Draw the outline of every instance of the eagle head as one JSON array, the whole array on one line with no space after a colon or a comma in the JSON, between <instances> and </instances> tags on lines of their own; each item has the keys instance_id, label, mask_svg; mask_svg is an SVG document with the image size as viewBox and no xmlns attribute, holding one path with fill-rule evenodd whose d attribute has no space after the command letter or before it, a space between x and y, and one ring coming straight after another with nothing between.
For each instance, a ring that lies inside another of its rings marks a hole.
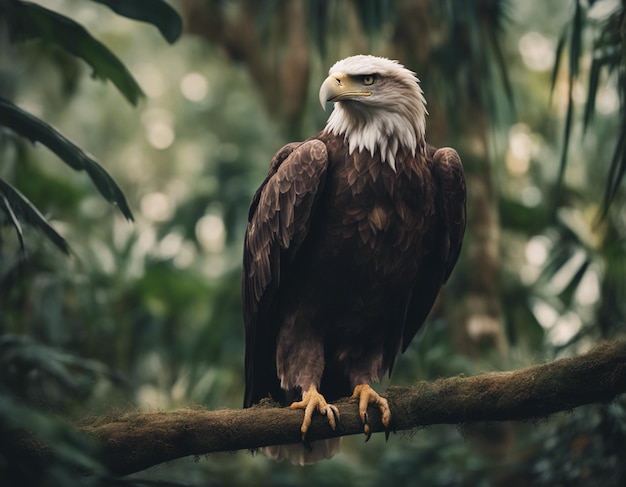
<instances>
[{"instance_id":1,"label":"eagle head","mask_svg":"<svg viewBox=\"0 0 626 487\"><path fill-rule=\"evenodd\" d=\"M387 162L395 172L396 151L401 147L413 154L424 145L426 103L416 75L396 61L369 55L355 55L337 62L330 68L328 77L321 86L319 94L320 103L325 110L327 101L335 103L335 108L328 120L326 130L343 137L349 145L350 155L356 149L369 151L372 156L378 151L382 162Z\"/></svg>"}]
</instances>

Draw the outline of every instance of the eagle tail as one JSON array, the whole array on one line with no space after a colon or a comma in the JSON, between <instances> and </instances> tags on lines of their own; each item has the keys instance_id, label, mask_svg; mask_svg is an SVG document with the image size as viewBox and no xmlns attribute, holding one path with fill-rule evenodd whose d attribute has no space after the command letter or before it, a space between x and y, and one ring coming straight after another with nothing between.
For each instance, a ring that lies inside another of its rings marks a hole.
<instances>
[{"instance_id":1,"label":"eagle tail","mask_svg":"<svg viewBox=\"0 0 626 487\"><path fill-rule=\"evenodd\" d=\"M324 459L328 459L334 456L340 451L341 437L322 440L313 441L308 445L301 444L279 445L260 448L266 456L273 460L280 461L286 459L296 465L308 465Z\"/></svg>"}]
</instances>

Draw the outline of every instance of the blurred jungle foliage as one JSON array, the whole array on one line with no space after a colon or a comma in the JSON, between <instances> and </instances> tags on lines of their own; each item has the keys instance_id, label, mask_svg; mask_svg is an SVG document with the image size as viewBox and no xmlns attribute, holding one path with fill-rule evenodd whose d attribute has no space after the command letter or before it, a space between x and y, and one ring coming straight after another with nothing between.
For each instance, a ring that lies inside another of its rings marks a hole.
<instances>
[{"instance_id":1,"label":"blurred jungle foliage","mask_svg":"<svg viewBox=\"0 0 626 487\"><path fill-rule=\"evenodd\" d=\"M100 464L97 448L66 425L110 409L166 409L195 404L211 408L240 408L243 390L243 330L240 299L241 252L249 202L275 151L288 141L305 138L323 127L326 115L317 102L317 89L331 63L347 55L365 52L396 58L419 74L429 105L428 142L457 147L467 168L469 225L462 260L429 322L397 364L391 383L402 385L463 373L516 368L584 351L600 339L624 336L626 324L626 217L621 179L626 168L625 0L460 0L368 1L184 0L169 2L183 19L183 35L177 15L163 1L55 0L28 2L1 0L0 11L0 478L12 485L383 485L484 486L624 485L626 478L626 412L624 401L582 408L535 423L438 426L385 439L376 434L366 446L361 438L345 437L342 453L334 459L301 469L244 452L181 459L119 480ZM3 442L20 428L33 429L56 453L56 462L34 470ZM94 474L75 476L81 468Z\"/></svg>"}]
</instances>

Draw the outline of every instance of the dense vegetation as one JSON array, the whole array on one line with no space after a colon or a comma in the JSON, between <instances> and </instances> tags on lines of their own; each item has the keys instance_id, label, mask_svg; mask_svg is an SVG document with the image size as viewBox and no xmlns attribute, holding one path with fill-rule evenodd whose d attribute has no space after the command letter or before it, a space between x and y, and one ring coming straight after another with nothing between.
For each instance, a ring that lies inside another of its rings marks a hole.
<instances>
[{"instance_id":1,"label":"dense vegetation","mask_svg":"<svg viewBox=\"0 0 626 487\"><path fill-rule=\"evenodd\" d=\"M428 141L457 147L468 174L469 226L462 261L429 323L397 364L390 382L397 385L489 370L509 370L586 351L599 340L623 337L626 324L626 259L623 178L626 167L626 1L614 0L552 2L500 0L387 2L261 1L165 1L61 0L34 3L0 0L0 477L21 485L180 485L401 485L413 480L428 485L621 485L625 480L626 410L624 401L582 407L537 423L492 423L434 427L385 439L376 434L366 446L359 437L346 438L341 456L301 469L244 452L183 459L121 479L104 468L97 446L69 425L110 411L165 410L198 404L210 409L241 407L243 386L243 331L239 290L242 240L250 197L264 176L272 155L284 142L305 137L324 126L315 94L328 66L347 54L369 52L399 59L418 73L429 103ZM9 442L22 428L32 431L55 452L54 461L32 468Z\"/></svg>"}]
</instances>

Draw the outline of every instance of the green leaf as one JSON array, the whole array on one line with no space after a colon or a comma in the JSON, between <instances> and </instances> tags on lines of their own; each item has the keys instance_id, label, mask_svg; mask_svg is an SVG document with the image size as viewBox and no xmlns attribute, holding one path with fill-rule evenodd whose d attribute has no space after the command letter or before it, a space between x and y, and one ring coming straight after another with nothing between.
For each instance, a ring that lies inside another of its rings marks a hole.
<instances>
[{"instance_id":1,"label":"green leaf","mask_svg":"<svg viewBox=\"0 0 626 487\"><path fill-rule=\"evenodd\" d=\"M554 89L556 85L556 81L558 77L559 66L560 66L562 56L566 41L567 33L565 29L561 34L558 41L555 54L555 60L551 76L551 84L550 97L554 93Z\"/></svg>"},{"instance_id":2,"label":"green leaf","mask_svg":"<svg viewBox=\"0 0 626 487\"><path fill-rule=\"evenodd\" d=\"M0 180L0 207L8 216L18 236L22 250L24 249L23 235L20 220L42 231L47 238L58 248L67 255L71 252L67 243L48 222L44 216L39 211L29 200L16 189L1 179Z\"/></svg>"},{"instance_id":3,"label":"green leaf","mask_svg":"<svg viewBox=\"0 0 626 487\"><path fill-rule=\"evenodd\" d=\"M2 192L0 199L0 203L2 203L2 207L5 212L9 218L16 232L22 252L24 252L24 244L23 233L20 222L15 214L9 201L7 197L2 188L3 181L0 179L0 192Z\"/></svg>"},{"instance_id":4,"label":"green leaf","mask_svg":"<svg viewBox=\"0 0 626 487\"><path fill-rule=\"evenodd\" d=\"M572 23L572 32L569 57L570 76L577 76L579 73L580 60L582 51L582 40L584 24L583 12L583 8L580 0L577 0L575 11Z\"/></svg>"},{"instance_id":5,"label":"green leaf","mask_svg":"<svg viewBox=\"0 0 626 487\"><path fill-rule=\"evenodd\" d=\"M28 375L30 370L37 370L40 374L53 381L70 392L80 393L82 381L78 379L82 374L89 378L98 377L105 377L117 385L127 386L127 381L121 373L103 363L90 359L84 358L60 351L48 346L41 344L26 336L6 334L0 336L0 365L4 368L12 368L18 374Z\"/></svg>"},{"instance_id":6,"label":"green leaf","mask_svg":"<svg viewBox=\"0 0 626 487\"><path fill-rule=\"evenodd\" d=\"M106 200L118 206L120 210L128 220L133 220L133 216L122 191L114 180L102 166L84 151L48 124L24 111L7 100L0 98L0 124L5 126L34 143L39 142L44 145L76 171L86 171L96 187Z\"/></svg>"},{"instance_id":7,"label":"green leaf","mask_svg":"<svg viewBox=\"0 0 626 487\"><path fill-rule=\"evenodd\" d=\"M171 44L175 42L181 35L183 26L181 17L178 14L169 4L162 0L91 0L105 5L118 14L131 19L149 23L155 25L159 30L164 38Z\"/></svg>"},{"instance_id":8,"label":"green leaf","mask_svg":"<svg viewBox=\"0 0 626 487\"><path fill-rule=\"evenodd\" d=\"M581 2L577 0L575 6L574 14L571 25L571 36L569 54L568 95L568 99L565 125L563 135L563 142L556 185L556 189L554 203L554 214L556 214L563 185L564 177L568 159L568 153L571 133L574 108L573 97L573 93L574 81L579 74L580 60L582 49L582 40L584 24L583 9ZM558 70L558 65L564 44L564 36L562 36L557 47L557 57L554 68L552 78L552 89L553 91Z\"/></svg>"},{"instance_id":9,"label":"green leaf","mask_svg":"<svg viewBox=\"0 0 626 487\"><path fill-rule=\"evenodd\" d=\"M585 259L572 277L568 284L563 288L559 294L559 296L564 304L568 305L566 306L571 309L573 305L573 301L576 291L578 288L591 263L590 258L588 253Z\"/></svg>"},{"instance_id":10,"label":"green leaf","mask_svg":"<svg viewBox=\"0 0 626 487\"><path fill-rule=\"evenodd\" d=\"M566 263L571 259L575 252L577 246L568 239L566 237L560 236L550 254L549 258L542 268L541 273L536 282L543 285L549 282Z\"/></svg>"},{"instance_id":11,"label":"green leaf","mask_svg":"<svg viewBox=\"0 0 626 487\"><path fill-rule=\"evenodd\" d=\"M563 144L561 153L557 178L555 195L553 203L553 214L555 215L560 203L561 191L562 191L565 172L567 164L569 147L572 125L574 107L573 98L574 77L570 72L568 87L568 98L567 107L564 130L563 131Z\"/></svg>"},{"instance_id":12,"label":"green leaf","mask_svg":"<svg viewBox=\"0 0 626 487\"><path fill-rule=\"evenodd\" d=\"M610 167L609 175L606 187L602 205L600 212L600 219L604 218L607 214L610 206L618 191L621 183L626 173L626 109L622 108L623 114L622 126L619 133L617 143L613 155Z\"/></svg>"},{"instance_id":13,"label":"green leaf","mask_svg":"<svg viewBox=\"0 0 626 487\"><path fill-rule=\"evenodd\" d=\"M35 4L19 1L11 2L5 7L12 40L21 40L38 39L56 44L66 51L82 59L92 67L94 77L110 80L131 104L136 105L140 97L144 96L140 87L132 75L121 61L105 46L93 37L83 26L64 16Z\"/></svg>"},{"instance_id":14,"label":"green leaf","mask_svg":"<svg viewBox=\"0 0 626 487\"><path fill-rule=\"evenodd\" d=\"M596 96L598 91L601 71L604 64L603 58L594 58L590 67L589 78L589 82L588 91L583 122L583 130L585 133L592 120L595 109Z\"/></svg>"},{"instance_id":15,"label":"green leaf","mask_svg":"<svg viewBox=\"0 0 626 487\"><path fill-rule=\"evenodd\" d=\"M502 49L502 43L497 31L493 29L488 31L488 38L490 41L490 46L493 52L493 61L501 80L505 95L505 97L512 111L515 111L513 88L512 88L507 68L507 60Z\"/></svg>"}]
</instances>

